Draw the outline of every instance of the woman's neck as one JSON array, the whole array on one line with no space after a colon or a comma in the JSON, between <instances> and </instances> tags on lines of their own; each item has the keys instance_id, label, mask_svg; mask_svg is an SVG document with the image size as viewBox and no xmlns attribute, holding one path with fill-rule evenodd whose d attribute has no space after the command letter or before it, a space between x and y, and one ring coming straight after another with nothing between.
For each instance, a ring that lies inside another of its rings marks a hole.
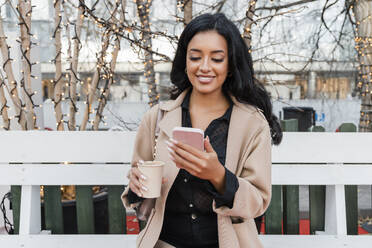
<instances>
[{"instance_id":1,"label":"woman's neck","mask_svg":"<svg viewBox=\"0 0 372 248\"><path fill-rule=\"evenodd\" d=\"M191 92L190 99L190 110L195 107L196 107L200 110L211 111L218 111L222 109L226 110L229 106L229 102L225 95L224 95L222 91L216 92L214 92L210 94L202 94L194 90Z\"/></svg>"}]
</instances>

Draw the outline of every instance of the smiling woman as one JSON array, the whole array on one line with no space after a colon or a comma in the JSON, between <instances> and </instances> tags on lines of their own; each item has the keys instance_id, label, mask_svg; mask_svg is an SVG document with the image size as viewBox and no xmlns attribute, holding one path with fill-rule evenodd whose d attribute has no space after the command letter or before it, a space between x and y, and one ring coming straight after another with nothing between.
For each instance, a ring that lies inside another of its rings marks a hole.
<instances>
[{"instance_id":1,"label":"smiling woman","mask_svg":"<svg viewBox=\"0 0 372 248\"><path fill-rule=\"evenodd\" d=\"M277 119L272 113L272 107L269 96L262 85L254 77L252 59L247 47L235 25L222 14L204 14L192 20L181 34L171 73L171 79L174 86L171 96L173 100L153 107L143 118L137 134L129 185L122 196L124 205L129 208L144 203L143 192L147 190L142 186L143 176L135 165L140 160L151 160L155 150L155 159L165 162L161 195L156 201L145 228L141 232L137 241L137 247L262 247L257 234L254 218L263 214L269 204L271 195L271 143L280 144L282 133ZM177 126L197 128L204 130L204 152L185 144L173 140L171 136L172 129ZM155 138L157 124L160 128L159 135ZM159 113L163 113L163 118L159 120Z\"/></svg>"},{"instance_id":2,"label":"smiling woman","mask_svg":"<svg viewBox=\"0 0 372 248\"><path fill-rule=\"evenodd\" d=\"M192 38L188 46L187 53L187 58L186 65L187 75L195 91L194 93L205 94L219 94L221 95L216 97L222 97L222 86L228 74L228 58L227 43L223 36L219 35L216 31L205 31L197 34Z\"/></svg>"}]
</instances>

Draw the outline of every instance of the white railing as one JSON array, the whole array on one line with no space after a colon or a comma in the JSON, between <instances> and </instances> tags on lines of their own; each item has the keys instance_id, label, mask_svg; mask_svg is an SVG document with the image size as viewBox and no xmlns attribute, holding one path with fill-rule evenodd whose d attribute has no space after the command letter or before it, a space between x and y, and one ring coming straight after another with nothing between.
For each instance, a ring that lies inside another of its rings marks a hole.
<instances>
[{"instance_id":1,"label":"white railing","mask_svg":"<svg viewBox=\"0 0 372 248\"><path fill-rule=\"evenodd\" d=\"M128 183L126 175L130 165L116 164L39 164L65 161L73 163L103 162L129 163L132 151L135 134L126 132L0 132L0 139L0 181L0 185L22 185L21 211L20 218L20 235L0 235L0 247L54 247L135 247L135 241L136 235L46 235L41 229L39 185L124 185ZM369 247L372 243L372 235L358 236L346 235L346 218L344 185L350 184L365 185L372 185L372 156L369 150L372 142L372 134L348 133L285 133L282 145L273 148L273 160L272 183L282 185L327 185L326 194L326 208L325 231L315 235L259 235L265 247L302 247ZM7 164L10 162L25 162L28 164Z\"/></svg>"}]
</instances>

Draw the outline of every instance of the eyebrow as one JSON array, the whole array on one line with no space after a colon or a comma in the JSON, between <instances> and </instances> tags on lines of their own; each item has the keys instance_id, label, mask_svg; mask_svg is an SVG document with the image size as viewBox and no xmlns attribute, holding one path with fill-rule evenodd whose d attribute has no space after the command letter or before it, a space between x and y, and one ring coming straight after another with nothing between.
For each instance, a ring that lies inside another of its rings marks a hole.
<instances>
[{"instance_id":1,"label":"eyebrow","mask_svg":"<svg viewBox=\"0 0 372 248\"><path fill-rule=\"evenodd\" d=\"M225 53L225 51L223 50L214 50L210 53ZM203 52L201 50L193 48L191 48L190 51L201 52Z\"/></svg>"}]
</instances>

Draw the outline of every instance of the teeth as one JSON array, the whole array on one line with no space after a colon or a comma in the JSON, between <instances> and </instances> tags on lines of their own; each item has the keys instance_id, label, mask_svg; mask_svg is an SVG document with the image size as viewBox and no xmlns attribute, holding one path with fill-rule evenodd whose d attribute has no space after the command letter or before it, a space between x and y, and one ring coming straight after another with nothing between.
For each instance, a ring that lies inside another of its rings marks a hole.
<instances>
[{"instance_id":1,"label":"teeth","mask_svg":"<svg viewBox=\"0 0 372 248\"><path fill-rule=\"evenodd\" d=\"M213 78L209 77L199 77L199 80L202 82L209 82L213 80Z\"/></svg>"}]
</instances>

